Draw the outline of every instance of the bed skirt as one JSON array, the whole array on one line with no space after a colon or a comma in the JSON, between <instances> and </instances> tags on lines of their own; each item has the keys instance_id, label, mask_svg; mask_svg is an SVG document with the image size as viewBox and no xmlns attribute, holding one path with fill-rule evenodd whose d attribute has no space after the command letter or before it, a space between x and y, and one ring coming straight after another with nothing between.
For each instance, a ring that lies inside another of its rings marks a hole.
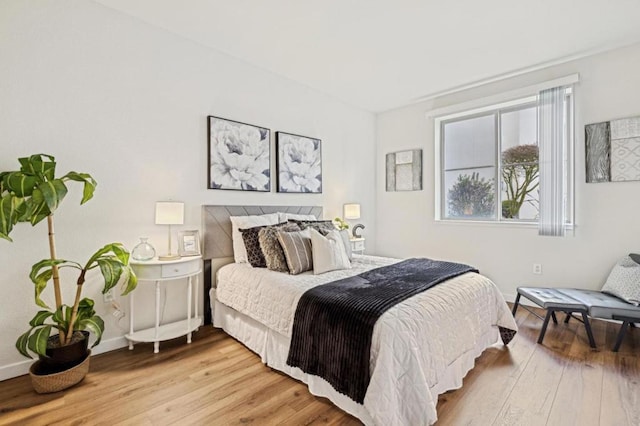
<instances>
[{"instance_id":1,"label":"bed skirt","mask_svg":"<svg viewBox=\"0 0 640 426\"><path fill-rule=\"evenodd\" d=\"M217 301L215 294L215 289L210 289L210 295L213 326L221 329L261 357L261 361L269 367L282 372L306 384L311 394L327 398L335 405L344 411L356 417L366 425L375 425L380 424L371 415L367 405L374 406L381 398L366 393L364 404L359 404L348 397L339 393L325 380L317 376L307 374L298 368L292 367L286 364L290 342L290 338L270 329L259 322ZM443 372L438 383L429 388L434 401L437 401L437 396L447 391L461 388L464 376L475 366L475 360L487 348L497 343L499 339L499 334L497 328L493 329L481 336L473 350L469 350L448 366L447 371ZM436 422L437 417L432 415L421 419L408 419L412 425L429 425ZM403 416L393 416L399 419Z\"/></svg>"}]
</instances>

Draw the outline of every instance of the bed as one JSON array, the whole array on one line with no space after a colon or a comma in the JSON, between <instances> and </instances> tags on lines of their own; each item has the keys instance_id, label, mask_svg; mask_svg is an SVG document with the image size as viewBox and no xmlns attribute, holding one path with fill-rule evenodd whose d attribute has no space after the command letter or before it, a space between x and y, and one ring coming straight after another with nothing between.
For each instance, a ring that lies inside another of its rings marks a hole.
<instances>
[{"instance_id":1,"label":"bed","mask_svg":"<svg viewBox=\"0 0 640 426\"><path fill-rule=\"evenodd\" d=\"M351 268L315 275L308 273L293 275L252 267L246 263L234 263L229 216L262 214L277 211L312 213L317 217L322 217L321 208L300 206L203 206L204 246L205 269L218 281L208 289L213 325L223 330L260 356L263 363L307 384L311 393L328 398L337 406L369 425L429 425L437 420L436 404L439 394L461 387L464 376L474 366L475 360L484 350L499 341L500 331L518 329L500 291L488 278L476 273L465 273L414 296L389 309L375 322L370 353L370 381L362 404L337 391L325 380L288 365L287 360L297 302L306 290L372 269L395 264L401 260L354 254Z\"/></svg>"}]
</instances>

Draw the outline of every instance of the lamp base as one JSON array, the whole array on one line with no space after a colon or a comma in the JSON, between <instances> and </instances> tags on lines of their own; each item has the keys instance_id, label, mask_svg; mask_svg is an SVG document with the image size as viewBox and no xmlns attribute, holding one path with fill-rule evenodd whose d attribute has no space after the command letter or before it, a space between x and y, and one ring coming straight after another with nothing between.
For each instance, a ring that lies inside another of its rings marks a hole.
<instances>
[{"instance_id":1,"label":"lamp base","mask_svg":"<svg viewBox=\"0 0 640 426\"><path fill-rule=\"evenodd\" d=\"M181 258L181 256L174 254L168 254L164 255L158 256L158 260L162 261L177 260Z\"/></svg>"}]
</instances>

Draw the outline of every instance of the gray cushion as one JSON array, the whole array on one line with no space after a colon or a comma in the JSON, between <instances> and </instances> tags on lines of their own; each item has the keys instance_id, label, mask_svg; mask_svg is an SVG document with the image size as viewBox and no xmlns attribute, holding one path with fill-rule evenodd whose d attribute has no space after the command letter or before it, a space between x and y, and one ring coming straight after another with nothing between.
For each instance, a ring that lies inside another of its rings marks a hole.
<instances>
[{"instance_id":1,"label":"gray cushion","mask_svg":"<svg viewBox=\"0 0 640 426\"><path fill-rule=\"evenodd\" d=\"M577 300L566 295L560 292L559 289L553 288L529 287L519 287L517 292L545 309L558 309L556 310L571 309L582 310L587 311L587 306Z\"/></svg>"},{"instance_id":2,"label":"gray cushion","mask_svg":"<svg viewBox=\"0 0 640 426\"><path fill-rule=\"evenodd\" d=\"M604 293L596 291L577 289L559 289L562 293L583 303L589 307L589 315L596 318L611 319L615 316L622 316L630 318L636 318L640 319L640 308L626 302L614 296Z\"/></svg>"},{"instance_id":3,"label":"gray cushion","mask_svg":"<svg viewBox=\"0 0 640 426\"><path fill-rule=\"evenodd\" d=\"M526 287L518 287L518 293L542 307L546 309L563 310L588 310L588 314L592 317L607 319L613 319L613 317L623 317L640 320L640 308L626 302L614 296L597 291L578 289L554 288Z\"/></svg>"}]
</instances>

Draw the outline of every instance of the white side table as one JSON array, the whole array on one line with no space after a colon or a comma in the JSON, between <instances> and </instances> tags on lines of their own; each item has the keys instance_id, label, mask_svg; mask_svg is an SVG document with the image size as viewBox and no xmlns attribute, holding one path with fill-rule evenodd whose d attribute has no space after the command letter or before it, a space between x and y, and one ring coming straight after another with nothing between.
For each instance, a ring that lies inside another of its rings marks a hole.
<instances>
[{"instance_id":1,"label":"white side table","mask_svg":"<svg viewBox=\"0 0 640 426\"><path fill-rule=\"evenodd\" d=\"M202 256L192 256L170 261L160 261L156 259L145 261L130 260L130 263L140 282L147 281L155 282L155 326L144 330L134 331L134 296L135 290L129 294L130 320L130 332L125 336L129 341L129 350L133 349L134 342L154 342L154 353L159 353L159 342L187 335L187 344L191 343L192 332L200 327L203 318L198 316L198 276L202 269ZM160 283L164 281L176 280L187 279L187 315L185 320L160 325ZM192 314L192 299L195 307ZM195 285L192 284L195 276Z\"/></svg>"},{"instance_id":2,"label":"white side table","mask_svg":"<svg viewBox=\"0 0 640 426\"><path fill-rule=\"evenodd\" d=\"M365 238L362 237L358 238L353 238L353 236L350 240L352 251L354 253L360 254L364 254L365 246Z\"/></svg>"}]
</instances>

